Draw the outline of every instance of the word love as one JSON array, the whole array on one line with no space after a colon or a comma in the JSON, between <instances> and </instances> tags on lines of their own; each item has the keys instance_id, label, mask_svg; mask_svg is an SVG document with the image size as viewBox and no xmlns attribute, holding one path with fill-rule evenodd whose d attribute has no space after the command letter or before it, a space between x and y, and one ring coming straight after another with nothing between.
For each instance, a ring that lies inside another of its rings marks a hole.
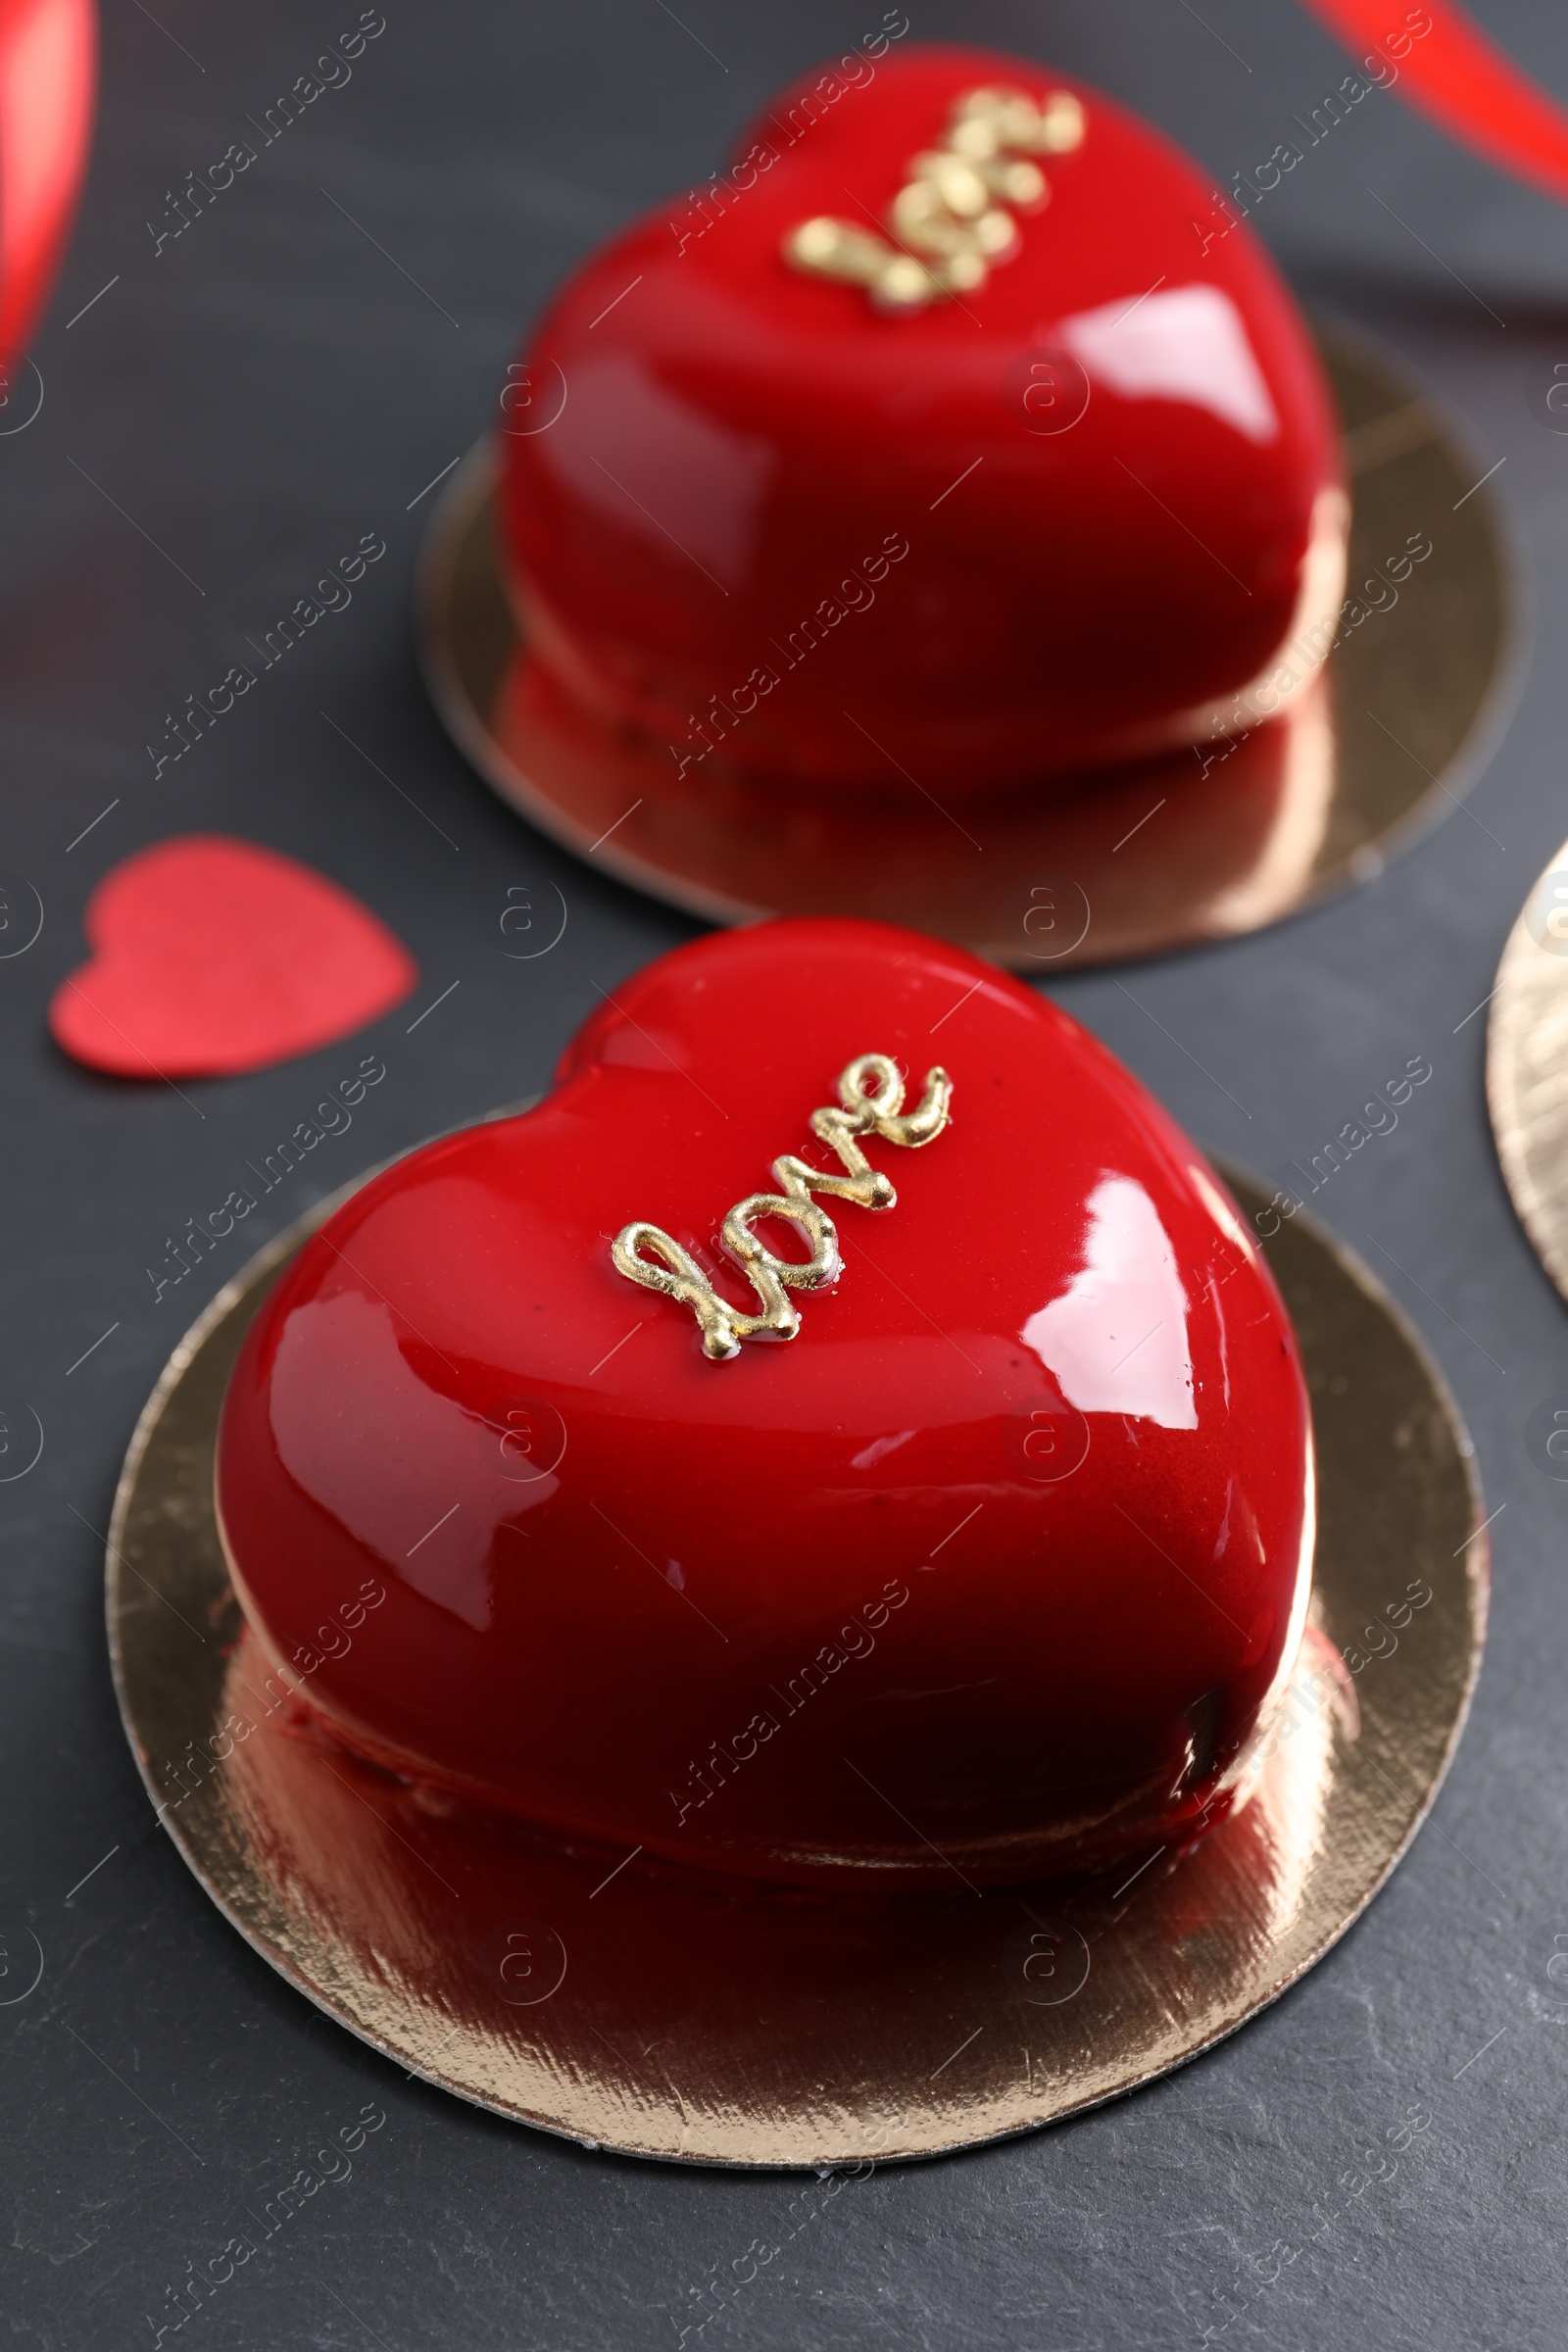
<instances>
[{"instance_id":1,"label":"word love","mask_svg":"<svg viewBox=\"0 0 1568 2352\"><path fill-rule=\"evenodd\" d=\"M894 243L851 221L819 215L790 231L783 248L786 261L803 273L864 285L875 308L892 313L915 311L983 286L992 267L1014 256L1020 241L1013 211L1038 212L1049 202L1050 188L1033 155L1069 153L1083 143L1085 111L1072 92L1053 90L1040 105L1016 90L981 87L956 100L944 145L911 158L909 175L887 214Z\"/></svg>"},{"instance_id":2,"label":"word love","mask_svg":"<svg viewBox=\"0 0 1568 2352\"><path fill-rule=\"evenodd\" d=\"M949 1120L953 1081L939 1065L929 1070L918 1109L902 1116L905 1083L896 1063L885 1054L869 1054L851 1061L837 1081L840 1105L817 1108L809 1120L813 1134L836 1152L847 1173L821 1172L793 1154L771 1163L778 1194L754 1194L731 1207L722 1227L722 1247L746 1274L761 1303L761 1313L746 1314L719 1296L696 1261L666 1231L647 1222L625 1225L611 1247L613 1265L628 1279L690 1306L697 1318L705 1355L717 1362L737 1355L742 1339L790 1340L798 1334L801 1318L786 1292L830 1287L843 1269L832 1218L809 1198L815 1192L880 1211L895 1206L897 1195L889 1178L869 1164L857 1139L871 1132L904 1149L925 1146L942 1133ZM768 1217L794 1224L811 1250L804 1263L779 1258L757 1238L752 1226Z\"/></svg>"}]
</instances>

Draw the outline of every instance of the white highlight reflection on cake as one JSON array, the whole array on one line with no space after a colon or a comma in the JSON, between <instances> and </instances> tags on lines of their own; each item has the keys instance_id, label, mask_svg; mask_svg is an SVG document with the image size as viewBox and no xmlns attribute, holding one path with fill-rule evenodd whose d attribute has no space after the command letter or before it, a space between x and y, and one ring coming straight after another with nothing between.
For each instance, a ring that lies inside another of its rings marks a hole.
<instances>
[{"instance_id":1,"label":"white highlight reflection on cake","mask_svg":"<svg viewBox=\"0 0 1568 2352\"><path fill-rule=\"evenodd\" d=\"M1119 300L1065 319L1056 333L1092 381L1126 399L1162 399L1200 407L1260 446L1279 438L1280 421L1241 314L1229 295L1214 286L1195 284L1152 293L1140 300Z\"/></svg>"},{"instance_id":2,"label":"white highlight reflection on cake","mask_svg":"<svg viewBox=\"0 0 1568 2352\"><path fill-rule=\"evenodd\" d=\"M1195 1429L1198 1425L1186 1318L1188 1304L1172 1249L1153 1202L1142 1185L1128 1177L1106 1175L1091 1193L1083 1263L1063 1294L1029 1316L1020 1337L1054 1378L1066 1402L1081 1412L1102 1411L1148 1419L1167 1429Z\"/></svg>"}]
</instances>

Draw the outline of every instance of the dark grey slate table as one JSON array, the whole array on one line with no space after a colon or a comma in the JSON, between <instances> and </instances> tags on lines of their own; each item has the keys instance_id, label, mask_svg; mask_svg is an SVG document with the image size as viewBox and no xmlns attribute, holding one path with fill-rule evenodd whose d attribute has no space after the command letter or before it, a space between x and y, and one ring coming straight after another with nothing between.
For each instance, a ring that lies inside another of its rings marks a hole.
<instances>
[{"instance_id":1,"label":"dark grey slate table","mask_svg":"<svg viewBox=\"0 0 1568 2352\"><path fill-rule=\"evenodd\" d=\"M104 111L85 212L37 356L46 398L26 430L0 438L0 867L41 895L42 936L1 970L0 1391L42 1417L43 1458L0 1494L0 1699L9 1792L0 1829L2 2164L0 2307L18 2346L151 2346L174 2287L368 2101L386 2113L343 2182L319 2194L189 2321L186 2340L272 2347L674 2347L689 2311L760 2242L784 2248L707 2334L745 2345L1069 2348L1194 2345L1554 2348L1562 2342L1568 2001L1546 1965L1568 1938L1567 1489L1539 1474L1523 1443L1532 1408L1568 1383L1568 1319L1512 1223L1485 1127L1479 1004L1528 883L1568 829L1568 671L1558 652L1568 557L1568 446L1532 414L1568 343L1568 215L1463 157L1383 93L1320 144L1256 217L1301 287L1374 327L1447 394L1513 520L1539 619L1515 711L1468 807L1358 896L1245 944L1058 990L1210 1146L1275 1179L1338 1129L1386 1070L1422 1053L1436 1073L1400 1122L1326 1185L1315 1206L1388 1273L1463 1402L1497 1520L1495 1623L1474 1721L1431 1826L1371 1914L1298 1989L1211 2058L1069 2129L815 2195L797 2178L697 2174L586 2155L411 2083L289 1992L220 1920L153 1823L119 1731L103 1649L100 1539L124 1439L181 1322L238 1262L219 1255L157 1303L145 1268L312 1104L341 1054L180 1095L92 1079L55 1054L41 1025L48 995L81 955L78 913L95 877L142 842L208 825L291 850L363 893L417 952L432 1017L380 1025L387 1080L253 1228L429 1131L543 1086L562 1041L607 988L689 927L571 862L497 806L442 738L414 675L409 613L423 487L487 425L521 323L585 249L646 203L701 176L772 83L874 25L881 8L648 0L387 9L352 74L266 146L247 126L358 17L354 0L284 0L265 11L107 0ZM1106 0L911 4L917 34L981 38L1058 60L1146 110L1224 178L1261 159L1345 73L1340 52L1287 0ZM167 722L367 531L388 547L354 594L188 757L153 775ZM1484 21L1568 101L1568 26L1550 0L1482 0ZM498 921L512 884L563 890L568 930L542 961L507 961ZM176 239L172 198L242 137L259 160ZM1389 2177L1360 2188L1359 2153L1418 2105L1434 2120Z\"/></svg>"}]
</instances>

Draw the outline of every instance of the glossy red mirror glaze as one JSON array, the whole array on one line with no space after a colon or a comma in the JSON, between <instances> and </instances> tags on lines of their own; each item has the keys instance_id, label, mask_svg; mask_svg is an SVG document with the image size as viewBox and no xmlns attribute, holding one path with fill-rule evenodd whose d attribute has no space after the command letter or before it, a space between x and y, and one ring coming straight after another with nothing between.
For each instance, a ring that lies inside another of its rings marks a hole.
<instances>
[{"instance_id":1,"label":"glossy red mirror glaze","mask_svg":"<svg viewBox=\"0 0 1568 2352\"><path fill-rule=\"evenodd\" d=\"M368 1184L304 1250L264 1307L234 1370L220 1439L219 1502L243 1605L277 1666L347 1741L388 1765L571 1835L758 1876L862 1886L1019 1881L1194 1835L1235 1788L1248 1740L1293 1661L1306 1600L1313 1513L1308 1410L1291 1326L1251 1239L1199 1153L1123 1067L1053 1004L956 949L877 925L811 919L716 935L664 957L622 986L577 1036L540 1107L429 1145ZM658 1222L749 1307L747 1285L712 1245L723 1215L792 1151L836 1167L807 1123L849 1061L886 1053L919 1085L939 1053L954 1085L950 1126L918 1150L863 1142L898 1193L882 1212L826 1200L846 1261L833 1291L798 1292L800 1336L709 1361L692 1311L614 1271L611 1241L632 1219Z\"/></svg>"},{"instance_id":2,"label":"glossy red mirror glaze","mask_svg":"<svg viewBox=\"0 0 1568 2352\"><path fill-rule=\"evenodd\" d=\"M651 735L681 760L792 780L972 793L1203 736L1255 685L1240 723L1277 708L1327 649L1342 591L1345 510L1329 395L1293 300L1247 223L1216 220L1210 185L1166 140L1108 99L1036 64L976 49L922 47L858 61L865 78L810 74L765 108L712 186L651 215L580 268L544 318L507 397L501 498L516 591L534 650L603 722ZM963 91L992 82L1081 97L1087 129L1076 152L1039 157L1051 200L1018 218L1019 248L976 290L904 317L879 313L862 287L804 276L782 259L784 238L811 216L834 214L876 227L920 150L937 145Z\"/></svg>"}]
</instances>

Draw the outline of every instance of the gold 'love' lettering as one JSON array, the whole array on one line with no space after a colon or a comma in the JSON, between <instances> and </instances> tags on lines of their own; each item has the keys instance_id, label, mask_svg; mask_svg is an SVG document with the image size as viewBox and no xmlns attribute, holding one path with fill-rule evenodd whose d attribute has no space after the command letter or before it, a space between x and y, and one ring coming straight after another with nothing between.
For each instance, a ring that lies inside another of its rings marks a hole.
<instances>
[{"instance_id":1,"label":"gold 'love' lettering","mask_svg":"<svg viewBox=\"0 0 1568 2352\"><path fill-rule=\"evenodd\" d=\"M904 1114L905 1082L896 1064L885 1054L867 1054L850 1062L837 1081L839 1104L815 1109L809 1121L813 1133L836 1153L846 1173L819 1170L792 1153L777 1158L770 1168L778 1193L753 1195L732 1206L722 1225L721 1244L756 1290L761 1311L748 1314L720 1296L693 1257L665 1230L647 1222L629 1223L612 1244L612 1264L625 1278L676 1299L695 1313L705 1355L716 1362L735 1357L743 1340L789 1340L797 1336L801 1318L787 1292L829 1288L842 1270L837 1232L831 1217L810 1197L815 1193L877 1211L893 1207L897 1197L891 1180L868 1162L858 1139L872 1133L902 1148L919 1148L939 1136L949 1121L953 1081L939 1065L927 1073L922 1100L913 1111ZM771 1217L793 1224L811 1251L804 1262L780 1258L755 1235L754 1223Z\"/></svg>"},{"instance_id":2,"label":"gold 'love' lettering","mask_svg":"<svg viewBox=\"0 0 1568 2352\"><path fill-rule=\"evenodd\" d=\"M1033 156L1069 154L1085 136L1085 111L1073 92L1053 89L1040 104L1017 90L989 87L969 91L956 99L944 144L914 156L887 218L893 241L859 223L828 216L813 217L788 232L783 247L785 262L803 273L865 286L876 309L889 314L911 313L981 288L993 267L1011 258L1020 242L1014 214L1039 212L1050 199L1050 187Z\"/></svg>"}]
</instances>

